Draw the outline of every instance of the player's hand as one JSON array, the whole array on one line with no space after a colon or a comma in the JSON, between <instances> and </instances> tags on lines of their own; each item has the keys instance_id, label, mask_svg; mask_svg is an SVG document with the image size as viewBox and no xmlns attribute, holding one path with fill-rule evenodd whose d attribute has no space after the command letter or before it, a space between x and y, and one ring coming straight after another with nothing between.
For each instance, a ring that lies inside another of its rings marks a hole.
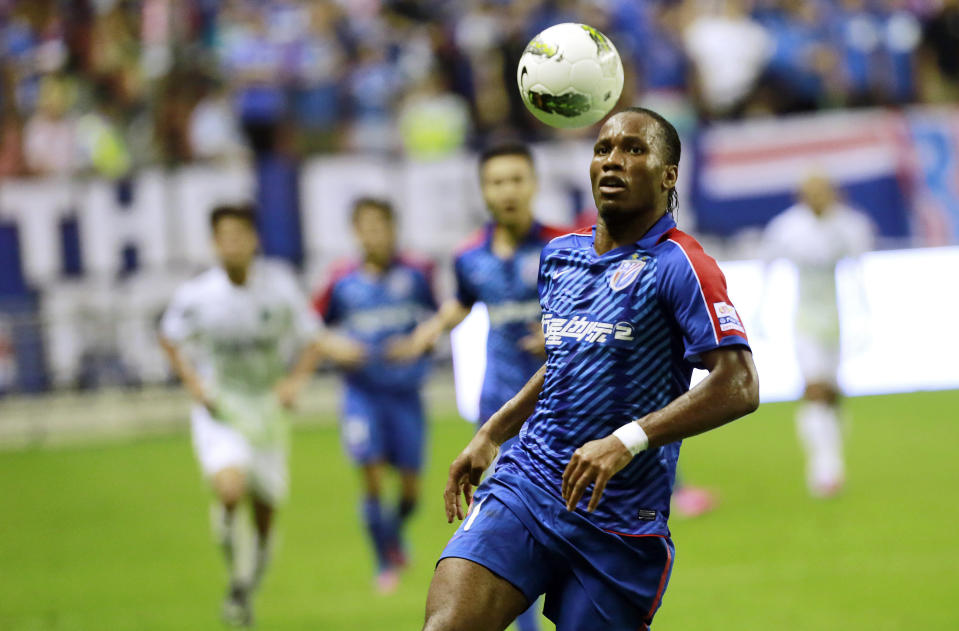
<instances>
[{"instance_id":1,"label":"player's hand","mask_svg":"<svg viewBox=\"0 0 959 631\"><path fill-rule=\"evenodd\" d=\"M472 500L473 487L479 485L483 474L496 457L499 447L480 430L473 438L467 446L453 462L450 467L449 474L444 494L445 509L448 523L452 523L455 516L460 521L466 516L459 498L461 492L468 508Z\"/></svg>"},{"instance_id":2,"label":"player's hand","mask_svg":"<svg viewBox=\"0 0 959 631\"><path fill-rule=\"evenodd\" d=\"M274 391L281 406L288 410L293 408L300 389L300 384L299 380L290 377L286 377L278 382L275 387Z\"/></svg>"},{"instance_id":3,"label":"player's hand","mask_svg":"<svg viewBox=\"0 0 959 631\"><path fill-rule=\"evenodd\" d=\"M367 359L367 351L364 345L350 338L339 335L330 335L323 341L323 353L333 362L344 369L351 370L360 367Z\"/></svg>"},{"instance_id":4,"label":"player's hand","mask_svg":"<svg viewBox=\"0 0 959 631\"><path fill-rule=\"evenodd\" d=\"M219 409L214 399L205 396L201 398L200 402L212 417L216 418L220 418Z\"/></svg>"},{"instance_id":5,"label":"player's hand","mask_svg":"<svg viewBox=\"0 0 959 631\"><path fill-rule=\"evenodd\" d=\"M562 496L566 503L567 510L574 510L590 483L594 484L587 511L592 512L597 507L609 479L627 465L633 457L619 438L611 435L604 438L588 442L575 451L563 474L562 481Z\"/></svg>"},{"instance_id":6,"label":"player's hand","mask_svg":"<svg viewBox=\"0 0 959 631\"><path fill-rule=\"evenodd\" d=\"M534 322L529 325L530 334L523 337L518 340L518 345L522 350L539 357L546 357L545 342L545 337L541 323Z\"/></svg>"},{"instance_id":7,"label":"player's hand","mask_svg":"<svg viewBox=\"0 0 959 631\"><path fill-rule=\"evenodd\" d=\"M431 345L425 337L415 332L409 335L394 337L388 342L385 355L388 360L398 362L408 362L416 360L423 356L426 352L430 350Z\"/></svg>"}]
</instances>

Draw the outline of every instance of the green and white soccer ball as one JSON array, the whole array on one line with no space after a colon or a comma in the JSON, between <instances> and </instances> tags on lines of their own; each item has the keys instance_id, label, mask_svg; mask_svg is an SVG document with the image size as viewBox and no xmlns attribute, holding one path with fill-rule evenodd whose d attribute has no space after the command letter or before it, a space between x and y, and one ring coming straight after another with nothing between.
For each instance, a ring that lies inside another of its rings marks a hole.
<instances>
[{"instance_id":1,"label":"green and white soccer ball","mask_svg":"<svg viewBox=\"0 0 959 631\"><path fill-rule=\"evenodd\" d=\"M617 103L623 88L624 72L620 56L609 38L591 26L574 23L562 23L543 30L527 46L518 64L517 77L519 91L526 106L537 119L554 127L573 128L591 125L603 118Z\"/></svg>"}]
</instances>

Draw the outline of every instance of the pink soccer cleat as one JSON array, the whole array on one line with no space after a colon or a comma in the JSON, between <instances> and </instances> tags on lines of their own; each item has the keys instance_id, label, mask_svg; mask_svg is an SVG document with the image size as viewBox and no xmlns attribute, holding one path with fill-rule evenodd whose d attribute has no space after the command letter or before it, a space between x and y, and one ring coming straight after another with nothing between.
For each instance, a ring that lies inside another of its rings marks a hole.
<instances>
[{"instance_id":1,"label":"pink soccer cleat","mask_svg":"<svg viewBox=\"0 0 959 631\"><path fill-rule=\"evenodd\" d=\"M690 486L683 486L674 492L672 499L673 508L678 515L687 518L691 518L700 516L713 510L717 506L718 501L715 495L711 492L702 488Z\"/></svg>"},{"instance_id":2,"label":"pink soccer cleat","mask_svg":"<svg viewBox=\"0 0 959 631\"><path fill-rule=\"evenodd\" d=\"M379 572L376 577L374 583L376 592L381 595L388 595L393 593L397 590L399 583L399 574L395 568L390 567Z\"/></svg>"}]
</instances>

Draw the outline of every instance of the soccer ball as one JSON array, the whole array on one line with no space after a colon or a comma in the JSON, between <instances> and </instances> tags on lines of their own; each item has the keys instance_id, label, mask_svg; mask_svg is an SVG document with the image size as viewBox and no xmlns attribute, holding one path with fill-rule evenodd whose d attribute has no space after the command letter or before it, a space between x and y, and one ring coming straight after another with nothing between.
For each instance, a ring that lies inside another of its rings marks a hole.
<instances>
[{"instance_id":1,"label":"soccer ball","mask_svg":"<svg viewBox=\"0 0 959 631\"><path fill-rule=\"evenodd\" d=\"M520 93L526 106L537 119L553 127L572 128L592 125L604 117L617 103L623 88L624 72L620 56L608 37L591 26L575 23L563 23L547 28L533 38L524 51L517 68L517 80Z\"/></svg>"}]
</instances>

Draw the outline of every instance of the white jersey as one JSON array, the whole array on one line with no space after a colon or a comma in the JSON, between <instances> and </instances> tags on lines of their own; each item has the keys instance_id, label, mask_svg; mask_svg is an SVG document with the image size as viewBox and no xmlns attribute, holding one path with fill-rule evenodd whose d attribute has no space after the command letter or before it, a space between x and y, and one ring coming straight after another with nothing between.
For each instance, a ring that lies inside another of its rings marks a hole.
<instances>
[{"instance_id":1,"label":"white jersey","mask_svg":"<svg viewBox=\"0 0 959 631\"><path fill-rule=\"evenodd\" d=\"M173 342L185 344L205 385L215 398L225 395L255 396L270 393L277 382L286 374L292 354L303 348L319 332L319 321L290 271L280 263L258 260L251 266L246 285L234 285L221 267L215 267L182 284L160 322L163 336Z\"/></svg>"},{"instance_id":2,"label":"white jersey","mask_svg":"<svg viewBox=\"0 0 959 631\"><path fill-rule=\"evenodd\" d=\"M789 208L774 218L766 228L763 241L764 257L768 262L782 257L795 264L799 274L799 308L797 316L797 332L800 336L814 339L823 343L838 344L839 330L835 273L837 263L843 258L856 257L872 248L874 243L873 225L865 215L839 203L821 216L817 216L807 205L800 203Z\"/></svg>"}]
</instances>

